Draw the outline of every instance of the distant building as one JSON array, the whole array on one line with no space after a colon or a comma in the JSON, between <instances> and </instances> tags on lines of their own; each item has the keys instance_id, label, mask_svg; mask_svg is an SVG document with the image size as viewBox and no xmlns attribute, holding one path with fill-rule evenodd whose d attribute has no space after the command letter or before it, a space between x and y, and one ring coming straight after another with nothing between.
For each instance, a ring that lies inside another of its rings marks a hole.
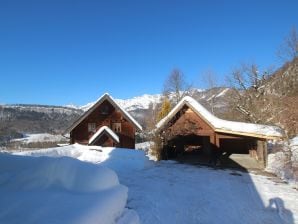
<instances>
[{"instance_id":1,"label":"distant building","mask_svg":"<svg viewBox=\"0 0 298 224\"><path fill-rule=\"evenodd\" d=\"M110 95L106 93L101 97L98 100L92 107L81 116L78 120L74 122L72 126L68 128L67 133L70 133L70 143L72 144L77 143L89 145L95 145L109 147L131 148L135 149L135 135L136 131L140 131L143 129L134 118L119 105L115 101Z\"/></svg>"}]
</instances>

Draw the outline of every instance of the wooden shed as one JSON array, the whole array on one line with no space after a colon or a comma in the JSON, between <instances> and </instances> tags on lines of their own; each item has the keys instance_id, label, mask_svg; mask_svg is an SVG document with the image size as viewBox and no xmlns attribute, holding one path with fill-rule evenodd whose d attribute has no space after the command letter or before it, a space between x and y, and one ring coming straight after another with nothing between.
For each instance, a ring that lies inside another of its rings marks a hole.
<instances>
[{"instance_id":1,"label":"wooden shed","mask_svg":"<svg viewBox=\"0 0 298 224\"><path fill-rule=\"evenodd\" d=\"M206 156L216 153L226 153L231 154L235 153L244 154L249 154L258 160L265 162L267 157L267 146L266 141L270 139L279 139L283 137L283 130L278 127L265 125L247 123L223 120L216 117L194 99L188 96L182 99L170 112L169 114L156 125L156 132L160 135L163 142L162 146L167 155L167 157L174 157L187 151L198 150L203 151Z\"/></svg>"},{"instance_id":2,"label":"wooden shed","mask_svg":"<svg viewBox=\"0 0 298 224\"><path fill-rule=\"evenodd\" d=\"M109 147L113 146L123 148L135 148L135 137L136 131L140 131L143 129L134 118L118 104L116 102L110 95L106 93L98 99L96 103L68 128L67 133L70 133L70 144L77 143L91 145L96 145Z\"/></svg>"}]
</instances>

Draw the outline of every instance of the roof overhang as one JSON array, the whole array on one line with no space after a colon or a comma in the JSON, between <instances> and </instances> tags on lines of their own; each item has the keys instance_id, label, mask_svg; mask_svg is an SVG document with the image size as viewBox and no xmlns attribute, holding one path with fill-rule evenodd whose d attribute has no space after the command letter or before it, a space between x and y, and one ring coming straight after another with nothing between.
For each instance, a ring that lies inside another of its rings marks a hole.
<instances>
[{"instance_id":1,"label":"roof overhang","mask_svg":"<svg viewBox=\"0 0 298 224\"><path fill-rule=\"evenodd\" d=\"M106 134L113 139L113 141L117 142L118 144L120 141L118 135L114 132L108 127L107 126L103 126L98 130L94 133L94 134L89 140L88 144L91 145L95 142L101 137L105 134Z\"/></svg>"}]
</instances>

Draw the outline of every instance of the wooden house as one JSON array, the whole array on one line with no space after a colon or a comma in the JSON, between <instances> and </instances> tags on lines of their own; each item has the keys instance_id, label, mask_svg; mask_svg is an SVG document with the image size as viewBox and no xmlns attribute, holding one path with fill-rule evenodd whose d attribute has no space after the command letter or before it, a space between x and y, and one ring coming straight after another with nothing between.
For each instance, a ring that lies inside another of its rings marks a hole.
<instances>
[{"instance_id":1,"label":"wooden house","mask_svg":"<svg viewBox=\"0 0 298 224\"><path fill-rule=\"evenodd\" d=\"M170 112L169 114L156 125L156 131L161 136L163 151L166 151L168 155L175 155L176 153L183 152L196 148L210 154L215 150L228 153L250 154L257 159L265 162L267 153L266 142L269 139L278 139L283 138L283 130L278 127L271 126L223 120L216 117L195 100L188 96L182 99Z\"/></svg>"},{"instance_id":2,"label":"wooden house","mask_svg":"<svg viewBox=\"0 0 298 224\"><path fill-rule=\"evenodd\" d=\"M77 120L73 124L67 131L67 133L70 133L70 143L72 144L77 143L89 145L96 145L109 147L113 146L123 148L135 148L135 137L136 131L140 131L143 129L134 118L118 104L116 102L110 95L106 93L98 99L96 103Z\"/></svg>"}]
</instances>

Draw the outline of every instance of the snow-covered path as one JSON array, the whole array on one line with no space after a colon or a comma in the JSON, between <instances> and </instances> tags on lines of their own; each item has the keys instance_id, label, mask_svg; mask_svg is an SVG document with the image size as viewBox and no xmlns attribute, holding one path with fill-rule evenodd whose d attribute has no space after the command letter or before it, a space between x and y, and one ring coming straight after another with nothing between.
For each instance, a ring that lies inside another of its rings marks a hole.
<instances>
[{"instance_id":1,"label":"snow-covered path","mask_svg":"<svg viewBox=\"0 0 298 224\"><path fill-rule=\"evenodd\" d=\"M216 223L263 223L277 224L284 223L298 223L298 192L287 184L274 182L269 178L264 176L226 170L216 170L204 167L197 167L169 162L160 162L155 165L134 173L130 173L118 171L118 175L122 184L128 186L129 190L128 207L136 210L142 223L209 223L207 224Z\"/></svg>"}]
</instances>

